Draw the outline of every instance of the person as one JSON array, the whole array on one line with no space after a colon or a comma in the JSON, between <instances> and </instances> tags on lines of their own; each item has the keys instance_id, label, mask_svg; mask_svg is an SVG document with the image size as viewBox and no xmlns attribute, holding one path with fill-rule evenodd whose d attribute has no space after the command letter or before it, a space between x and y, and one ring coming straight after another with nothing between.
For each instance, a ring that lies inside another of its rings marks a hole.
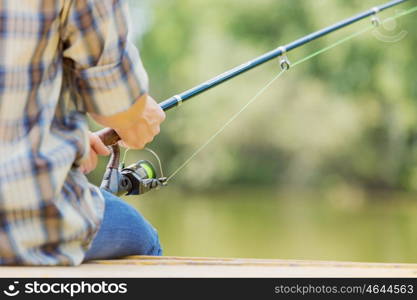
<instances>
[{"instance_id":1,"label":"person","mask_svg":"<svg viewBox=\"0 0 417 300\"><path fill-rule=\"evenodd\" d=\"M0 23L0 194L0 265L77 265L87 260L116 258L128 255L161 255L161 248L156 230L140 213L122 200L90 184L85 175L96 167L98 155L107 155L109 151L95 134L88 131L87 114L101 125L115 129L124 144L131 148L141 149L158 134L165 115L148 91L148 79L137 50L129 40L128 4L122 0L6 0L0 2L1 17Z\"/></svg>"}]
</instances>

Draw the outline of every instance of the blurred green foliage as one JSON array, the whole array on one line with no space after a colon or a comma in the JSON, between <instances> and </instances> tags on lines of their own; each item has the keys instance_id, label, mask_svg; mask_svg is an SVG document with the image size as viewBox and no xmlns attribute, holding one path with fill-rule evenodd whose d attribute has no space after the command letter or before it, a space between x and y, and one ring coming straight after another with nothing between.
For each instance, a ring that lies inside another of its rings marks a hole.
<instances>
[{"instance_id":1,"label":"blurred green foliage","mask_svg":"<svg viewBox=\"0 0 417 300\"><path fill-rule=\"evenodd\" d=\"M399 195L417 189L417 31L417 13L389 23L302 64L285 74L209 146L176 176L168 188L137 198L126 198L141 210L159 230L167 255L230 256L393 261L413 261L415 257L415 217L416 207L413 194ZM152 96L161 101L274 48L371 7L380 4L385 0L209 0L131 0L133 21L140 34L137 43L150 78ZM278 62L270 62L206 93L169 112L161 133L150 146L161 156L166 173L171 173L181 164L279 71ZM289 54L289 59L296 61L363 28L369 20L360 23L307 45ZM410 1L398 8L380 14L384 18L415 5L417 1ZM129 155L129 162L141 158L153 159L144 151L131 151ZM104 161L90 177L97 184L103 173Z\"/></svg>"},{"instance_id":2,"label":"blurred green foliage","mask_svg":"<svg viewBox=\"0 0 417 300\"><path fill-rule=\"evenodd\" d=\"M417 98L417 61L415 57L417 47L416 16L410 15L384 27L348 42L293 69L270 88L255 105L251 107L185 169L175 178L176 184L201 189L237 184L261 184L277 186L324 187L342 183L365 188L413 190L417 184L416 144L417 112L415 102ZM291 1L260 0L256 1L225 0L159 0L146 3L146 14L149 26L138 42L142 58L150 76L152 94L160 101L191 87L243 62L281 45L375 5L382 1L301 0ZM151 147L161 155L167 171L172 171L177 167L278 71L277 63L272 62L248 73L191 101L177 110L169 112L161 134ZM362 28L368 20L312 43L290 54L290 59L295 61ZM411 2L380 16L386 17L412 6ZM387 39L399 37L399 41L391 42L381 40L380 35Z\"/></svg>"},{"instance_id":3,"label":"blurred green foliage","mask_svg":"<svg viewBox=\"0 0 417 300\"><path fill-rule=\"evenodd\" d=\"M326 187L343 182L357 187L413 190L417 185L416 143L417 131L417 62L415 58L417 45L416 16L410 15L384 27L348 42L293 69L282 77L251 107L175 178L176 183L191 188L203 189L238 184L263 184L277 186ZM148 24L145 34L138 39L141 55L150 77L152 95L161 100L191 87L243 62L274 48L360 11L381 3L381 1L302 0L292 1L261 0L257 1L225 0L161 0L142 3L132 2L133 9L138 6L147 21L138 24ZM161 134L151 146L161 155L168 173L176 169L196 148L202 144L278 71L277 63L272 62L237 78L200 96L175 111L169 113ZM312 43L290 54L290 59L297 60L340 39L364 27L364 22ZM411 6L411 2L395 10L384 13L385 17ZM380 35L387 38L401 37L397 42L382 41ZM133 20L136 24L134 9Z\"/></svg>"}]
</instances>

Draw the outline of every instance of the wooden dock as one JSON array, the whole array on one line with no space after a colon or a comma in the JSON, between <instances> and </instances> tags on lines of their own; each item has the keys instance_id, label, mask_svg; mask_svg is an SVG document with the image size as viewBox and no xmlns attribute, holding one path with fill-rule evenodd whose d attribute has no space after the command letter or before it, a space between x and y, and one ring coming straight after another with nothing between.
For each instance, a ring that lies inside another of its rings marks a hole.
<instances>
[{"instance_id":1,"label":"wooden dock","mask_svg":"<svg viewBox=\"0 0 417 300\"><path fill-rule=\"evenodd\" d=\"M217 258L157 257L137 256L118 260L94 261L75 267L0 267L0 277L35 277L39 278L76 277L99 277L103 278L134 277L174 277L178 278L187 277L313 277L417 277L417 264L358 263L352 262L336 262L288 260Z\"/></svg>"}]
</instances>

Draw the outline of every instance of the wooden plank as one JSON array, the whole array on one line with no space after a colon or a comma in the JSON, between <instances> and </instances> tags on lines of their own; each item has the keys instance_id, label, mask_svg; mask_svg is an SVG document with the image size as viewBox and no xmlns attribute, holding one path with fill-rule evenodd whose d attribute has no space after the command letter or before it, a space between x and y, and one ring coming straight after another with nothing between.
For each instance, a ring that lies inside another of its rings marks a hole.
<instances>
[{"instance_id":1,"label":"wooden plank","mask_svg":"<svg viewBox=\"0 0 417 300\"><path fill-rule=\"evenodd\" d=\"M358 263L352 262L337 262L315 261L289 260L247 259L225 258L198 258L176 257L157 257L137 256L118 260L94 261L75 267L0 267L0 277L47 277L51 278L60 277L106 277L110 278L125 277L406 277L417 277L417 264Z\"/></svg>"}]
</instances>

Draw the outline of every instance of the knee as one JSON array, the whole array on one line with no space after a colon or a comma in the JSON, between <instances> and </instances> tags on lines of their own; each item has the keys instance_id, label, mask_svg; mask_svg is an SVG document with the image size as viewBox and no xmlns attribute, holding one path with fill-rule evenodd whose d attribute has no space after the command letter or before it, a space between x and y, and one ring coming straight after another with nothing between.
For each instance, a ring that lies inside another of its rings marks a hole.
<instances>
[{"instance_id":1,"label":"knee","mask_svg":"<svg viewBox=\"0 0 417 300\"><path fill-rule=\"evenodd\" d=\"M142 216L139 212L135 213L133 217L132 215L131 223L135 238L134 241L130 241L130 245L136 249L133 251L140 255L159 256L163 255L162 254L162 249L158 233L156 229L145 219Z\"/></svg>"},{"instance_id":2,"label":"knee","mask_svg":"<svg viewBox=\"0 0 417 300\"><path fill-rule=\"evenodd\" d=\"M158 233L156 229L154 229L154 232L153 243L150 244L149 250L144 253L144 255L155 256L162 256L163 252L160 242Z\"/></svg>"},{"instance_id":3,"label":"knee","mask_svg":"<svg viewBox=\"0 0 417 300\"><path fill-rule=\"evenodd\" d=\"M157 231L154 228L134 207L120 199L108 193L104 193L106 201L106 206L102 225L95 240L100 242L100 250L105 244L109 253L106 252L106 257L118 257L134 255L148 255L157 256L162 255L162 251Z\"/></svg>"}]
</instances>

